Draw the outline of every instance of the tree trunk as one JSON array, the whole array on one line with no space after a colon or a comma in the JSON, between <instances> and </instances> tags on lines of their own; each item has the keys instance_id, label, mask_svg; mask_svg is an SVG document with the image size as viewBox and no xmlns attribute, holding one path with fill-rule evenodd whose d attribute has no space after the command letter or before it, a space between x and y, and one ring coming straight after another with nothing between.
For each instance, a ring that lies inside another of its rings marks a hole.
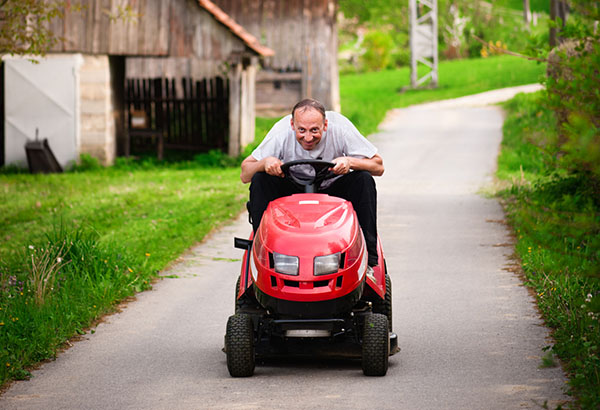
<instances>
[{"instance_id":1,"label":"tree trunk","mask_svg":"<svg viewBox=\"0 0 600 410\"><path fill-rule=\"evenodd\" d=\"M557 46L563 40L559 35L559 33L565 25L569 10L568 5L565 1L555 0L551 0L550 5L550 19L555 22L559 18L561 19L560 28L556 27L550 27L550 34L549 43L551 47Z\"/></svg>"},{"instance_id":2,"label":"tree trunk","mask_svg":"<svg viewBox=\"0 0 600 410\"><path fill-rule=\"evenodd\" d=\"M523 12L524 20L526 24L529 24L531 20L530 1L531 0L523 0Z\"/></svg>"}]
</instances>

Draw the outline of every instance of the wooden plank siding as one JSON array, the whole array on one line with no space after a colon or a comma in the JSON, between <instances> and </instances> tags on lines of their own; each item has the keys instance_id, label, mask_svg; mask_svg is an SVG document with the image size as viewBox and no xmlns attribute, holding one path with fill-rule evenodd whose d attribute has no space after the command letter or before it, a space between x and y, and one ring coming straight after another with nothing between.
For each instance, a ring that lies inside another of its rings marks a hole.
<instances>
[{"instance_id":1,"label":"wooden plank siding","mask_svg":"<svg viewBox=\"0 0 600 410\"><path fill-rule=\"evenodd\" d=\"M168 57L191 57L199 59L226 61L233 55L245 52L247 48L242 41L230 32L228 28L214 19L214 17L199 5L197 0L82 0L83 10L74 12L67 4L64 9L64 19L54 19L50 27L58 38L62 39L51 51L60 52L79 52L89 54ZM130 6L133 17L110 18L119 14L119 7Z\"/></svg>"},{"instance_id":2,"label":"wooden plank siding","mask_svg":"<svg viewBox=\"0 0 600 410\"><path fill-rule=\"evenodd\" d=\"M214 0L214 2L264 44L275 51L275 55L264 59L263 68L277 73L298 72L302 73L299 97L312 97L320 100L330 109L339 109L339 93L337 59L337 32L336 22L337 0ZM294 87L290 79L282 91L273 92L272 99L287 99L282 93L289 93ZM257 77L258 83L266 81L260 72ZM256 102L262 104L261 100Z\"/></svg>"}]
</instances>

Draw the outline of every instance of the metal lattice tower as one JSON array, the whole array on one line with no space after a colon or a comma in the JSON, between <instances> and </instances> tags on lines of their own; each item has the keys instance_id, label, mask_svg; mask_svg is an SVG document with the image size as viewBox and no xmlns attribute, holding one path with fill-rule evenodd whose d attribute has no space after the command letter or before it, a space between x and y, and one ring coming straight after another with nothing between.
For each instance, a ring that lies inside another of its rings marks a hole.
<instances>
[{"instance_id":1,"label":"metal lattice tower","mask_svg":"<svg viewBox=\"0 0 600 410\"><path fill-rule=\"evenodd\" d=\"M428 80L431 80L428 86L437 87L438 83L438 17L437 0L409 0L410 16L410 38L411 60L411 86L415 88L420 86ZM418 69L419 63L429 68L429 72L418 79Z\"/></svg>"}]
</instances>

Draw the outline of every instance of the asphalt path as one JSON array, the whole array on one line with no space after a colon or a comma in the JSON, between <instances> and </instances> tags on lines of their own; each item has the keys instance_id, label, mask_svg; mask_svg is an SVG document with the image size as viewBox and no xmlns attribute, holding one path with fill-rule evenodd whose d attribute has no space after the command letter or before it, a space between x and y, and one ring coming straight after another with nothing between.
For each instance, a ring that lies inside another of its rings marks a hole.
<instances>
[{"instance_id":1,"label":"asphalt path","mask_svg":"<svg viewBox=\"0 0 600 410\"><path fill-rule=\"evenodd\" d=\"M379 230L393 283L394 329L398 334L401 352L390 358L390 366L386 377L363 377L359 361L277 360L258 364L253 378L234 379L229 376L222 347L226 321L234 308L234 287L239 270L241 251L232 248L233 236L246 236L250 228L244 215L187 252L163 274L167 277L126 305L122 312L111 316L51 362L42 365L29 381L17 382L0 397L0 409L312 409L510 409L539 408L546 403L551 409L568 398L563 393L566 380L560 367L540 368L542 349L550 343L548 330L543 326L532 297L512 268L512 242L499 203L480 194L491 183L501 136L503 112L496 106L480 106L510 97L514 90L391 111L380 132L371 137L384 159L387 173L377 180L379 200Z\"/></svg>"}]
</instances>

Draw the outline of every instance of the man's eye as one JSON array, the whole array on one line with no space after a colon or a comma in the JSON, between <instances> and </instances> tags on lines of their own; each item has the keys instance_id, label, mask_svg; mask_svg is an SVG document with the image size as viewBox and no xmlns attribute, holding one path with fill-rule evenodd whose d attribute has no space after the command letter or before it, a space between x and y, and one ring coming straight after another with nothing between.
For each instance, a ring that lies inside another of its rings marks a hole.
<instances>
[{"instance_id":1,"label":"man's eye","mask_svg":"<svg viewBox=\"0 0 600 410\"><path fill-rule=\"evenodd\" d=\"M318 128L314 128L312 129L311 130L312 133L316 133L320 130Z\"/></svg>"}]
</instances>

